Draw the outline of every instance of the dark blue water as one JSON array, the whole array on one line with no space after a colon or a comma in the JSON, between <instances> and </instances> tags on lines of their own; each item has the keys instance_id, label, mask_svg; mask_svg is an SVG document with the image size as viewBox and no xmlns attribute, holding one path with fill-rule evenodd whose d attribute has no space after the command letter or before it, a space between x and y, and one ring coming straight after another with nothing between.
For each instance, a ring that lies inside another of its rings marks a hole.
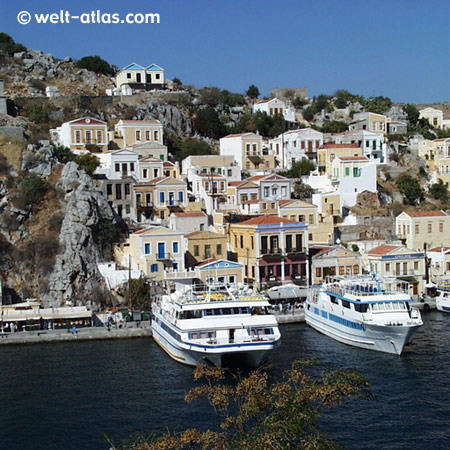
<instances>
[{"instance_id":1,"label":"dark blue water","mask_svg":"<svg viewBox=\"0 0 450 450\"><path fill-rule=\"evenodd\" d=\"M210 408L202 403L184 404L184 394L193 386L192 369L178 364L165 355L151 339L66 343L13 347L0 347L1 360L0 381L1 396L0 419L0 448L12 450L27 448L53 450L105 449L109 447L101 432L109 432L118 442L135 430L150 433L163 433L167 428L201 426L215 422ZM282 326L283 345L272 354L272 375L278 376L296 359L318 357L331 367L356 368L370 379L376 399L370 402L352 401L349 405L326 414L320 423L335 439L350 449L446 449L450 447L450 408L449 397L450 352L448 341L450 334L450 315L433 312L424 315L425 324L401 357L352 348L336 342L314 331L305 324Z\"/></svg>"}]
</instances>

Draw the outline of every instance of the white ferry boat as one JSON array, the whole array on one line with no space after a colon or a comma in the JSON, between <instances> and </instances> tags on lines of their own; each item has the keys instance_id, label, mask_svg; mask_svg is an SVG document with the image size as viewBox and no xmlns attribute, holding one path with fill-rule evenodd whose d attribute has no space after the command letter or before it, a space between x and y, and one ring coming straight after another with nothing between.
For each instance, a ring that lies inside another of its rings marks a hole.
<instances>
[{"instance_id":1,"label":"white ferry boat","mask_svg":"<svg viewBox=\"0 0 450 450\"><path fill-rule=\"evenodd\" d=\"M437 289L436 302L436 308L438 311L450 313L450 288L448 287L438 287Z\"/></svg>"},{"instance_id":2,"label":"white ferry boat","mask_svg":"<svg viewBox=\"0 0 450 450\"><path fill-rule=\"evenodd\" d=\"M188 365L213 364L221 367L225 365L243 365L257 367L265 361L272 350L280 345L280 334L276 317L269 312L270 304L266 298L247 287L233 288L217 285L204 289L193 289L183 293L179 292L163 296L154 303L152 309L152 324L153 338L174 360Z\"/></svg>"},{"instance_id":3,"label":"white ferry boat","mask_svg":"<svg viewBox=\"0 0 450 450\"><path fill-rule=\"evenodd\" d=\"M405 347L411 340L413 335L423 323L419 311L410 306L412 299L408 293L408 287L395 281L379 281L367 278L344 280L326 283L318 288L312 288L305 304L305 320L312 327L326 335L343 343L363 348L400 355Z\"/></svg>"}]
</instances>

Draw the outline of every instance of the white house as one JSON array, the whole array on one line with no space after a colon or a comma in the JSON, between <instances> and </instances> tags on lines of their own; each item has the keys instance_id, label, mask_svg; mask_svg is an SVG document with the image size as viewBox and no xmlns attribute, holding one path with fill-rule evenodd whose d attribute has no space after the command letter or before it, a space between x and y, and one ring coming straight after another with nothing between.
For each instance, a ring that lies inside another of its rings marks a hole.
<instances>
[{"instance_id":1,"label":"white house","mask_svg":"<svg viewBox=\"0 0 450 450\"><path fill-rule=\"evenodd\" d=\"M348 131L343 133L336 134L332 138L336 144L352 144L356 143L363 151L365 156L370 160L378 164L386 162L386 152L387 146L384 142L385 140L383 134L361 129L361 130Z\"/></svg>"},{"instance_id":2,"label":"white house","mask_svg":"<svg viewBox=\"0 0 450 450\"><path fill-rule=\"evenodd\" d=\"M96 175L104 175L108 179L120 179L124 177L133 177L136 181L139 177L138 155L130 150L123 149L119 149L96 155L100 161L100 165L96 170Z\"/></svg>"},{"instance_id":3,"label":"white house","mask_svg":"<svg viewBox=\"0 0 450 450\"><path fill-rule=\"evenodd\" d=\"M241 180L241 170L233 156L219 155L190 155L182 161L182 175L186 177L190 183L193 181L194 175L205 174L215 174L224 176L228 182Z\"/></svg>"},{"instance_id":4,"label":"white house","mask_svg":"<svg viewBox=\"0 0 450 450\"><path fill-rule=\"evenodd\" d=\"M122 143L123 147L141 144L141 143L154 142L163 145L163 126L161 122L155 119L151 120L121 120L115 125L115 132L123 141Z\"/></svg>"},{"instance_id":5,"label":"white house","mask_svg":"<svg viewBox=\"0 0 450 450\"><path fill-rule=\"evenodd\" d=\"M122 85L126 84L135 89L156 89L164 87L164 69L154 64L149 65L147 68L134 63L133 63L118 71L115 77L117 88L121 88Z\"/></svg>"},{"instance_id":6,"label":"white house","mask_svg":"<svg viewBox=\"0 0 450 450\"><path fill-rule=\"evenodd\" d=\"M318 148L323 145L323 133L320 132L311 128L305 128L303 129L291 130L281 134L276 138L269 140L269 148L272 150L279 161L282 168L289 169L291 168L293 163L307 157L311 159L315 159Z\"/></svg>"},{"instance_id":7,"label":"white house","mask_svg":"<svg viewBox=\"0 0 450 450\"><path fill-rule=\"evenodd\" d=\"M286 108L286 104L282 100L275 98L270 99L257 101L252 108L253 113L256 113L258 111L263 112L270 116L282 115L286 121L291 122L296 122L295 112L294 108L289 104Z\"/></svg>"}]
</instances>

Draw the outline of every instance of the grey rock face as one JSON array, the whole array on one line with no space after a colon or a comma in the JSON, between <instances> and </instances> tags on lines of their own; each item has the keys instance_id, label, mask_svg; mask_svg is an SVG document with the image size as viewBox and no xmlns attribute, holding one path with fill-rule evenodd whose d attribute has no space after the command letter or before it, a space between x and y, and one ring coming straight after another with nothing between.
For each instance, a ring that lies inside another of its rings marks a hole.
<instances>
[{"instance_id":1,"label":"grey rock face","mask_svg":"<svg viewBox=\"0 0 450 450\"><path fill-rule=\"evenodd\" d=\"M42 177L50 176L53 166L57 163L57 159L55 155L54 148L48 141L42 141L40 148L35 145L28 147L28 151L24 153L22 161L22 170L34 173Z\"/></svg>"},{"instance_id":2,"label":"grey rock face","mask_svg":"<svg viewBox=\"0 0 450 450\"><path fill-rule=\"evenodd\" d=\"M90 177L73 162L69 162L64 168L57 188L61 189L64 193L65 216L61 228L59 239L63 251L57 256L54 269L49 278L49 292L42 298L47 305L57 306L75 298L84 305L91 298L92 294L102 280L96 264L101 260L101 253L94 239L95 230L101 220L114 220L112 211L109 205Z\"/></svg>"}]
</instances>

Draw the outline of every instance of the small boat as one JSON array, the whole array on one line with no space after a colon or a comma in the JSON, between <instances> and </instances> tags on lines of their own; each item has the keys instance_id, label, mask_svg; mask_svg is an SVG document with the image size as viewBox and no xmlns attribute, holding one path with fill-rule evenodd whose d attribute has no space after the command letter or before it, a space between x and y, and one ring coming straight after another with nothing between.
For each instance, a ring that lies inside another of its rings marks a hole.
<instances>
[{"instance_id":1,"label":"small boat","mask_svg":"<svg viewBox=\"0 0 450 450\"><path fill-rule=\"evenodd\" d=\"M357 347L400 355L407 344L411 342L413 335L423 323L419 311L411 307L412 299L409 293L407 283L400 283L395 280L387 281L382 281L369 277L360 277L326 283L316 288L311 289L305 304L305 319L307 323L318 331L340 342Z\"/></svg>"},{"instance_id":2,"label":"small boat","mask_svg":"<svg viewBox=\"0 0 450 450\"><path fill-rule=\"evenodd\" d=\"M246 286L232 287L217 284L208 287L202 286L163 296L152 305L152 324L153 338L170 357L181 363L193 366L203 364L212 364L220 367L231 365L257 367L265 361L272 350L280 345L281 338L276 317L270 313L270 305L267 299Z\"/></svg>"},{"instance_id":3,"label":"small boat","mask_svg":"<svg viewBox=\"0 0 450 450\"><path fill-rule=\"evenodd\" d=\"M439 286L436 290L436 308L438 311L450 313L450 288L448 287Z\"/></svg>"}]
</instances>

